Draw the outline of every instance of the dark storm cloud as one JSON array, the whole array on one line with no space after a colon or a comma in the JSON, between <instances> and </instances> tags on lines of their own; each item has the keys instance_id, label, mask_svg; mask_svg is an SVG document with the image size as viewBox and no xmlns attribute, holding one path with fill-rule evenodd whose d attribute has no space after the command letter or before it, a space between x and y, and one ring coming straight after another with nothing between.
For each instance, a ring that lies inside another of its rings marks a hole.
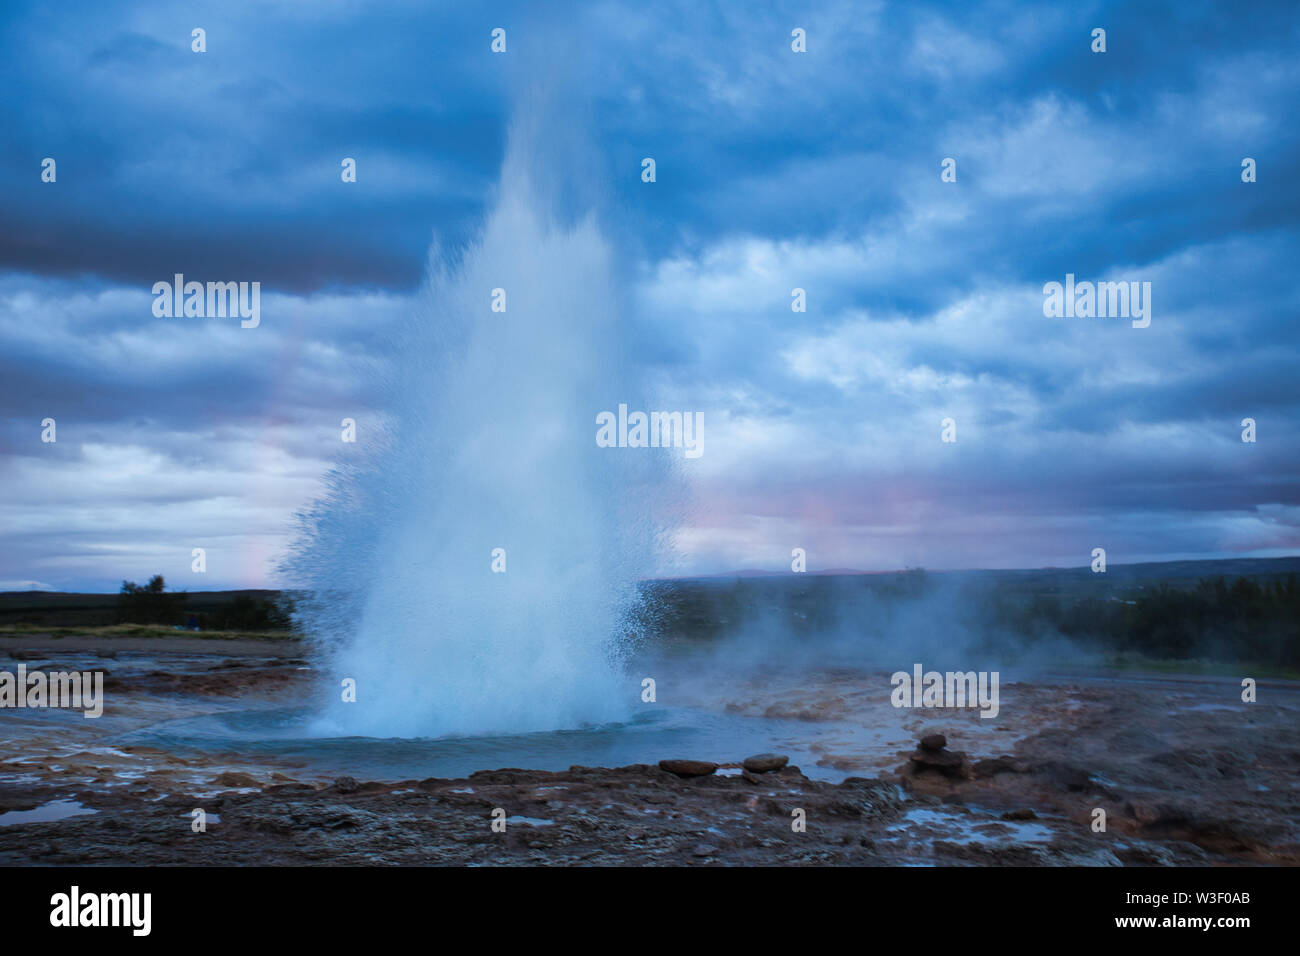
<instances>
[{"instance_id":1,"label":"dark storm cloud","mask_svg":"<svg viewBox=\"0 0 1300 956\"><path fill-rule=\"evenodd\" d=\"M413 289L420 277L428 244L435 232L448 242L463 241L485 197L502 152L504 120L503 72L483 69L463 38L478 25L472 16L448 10L433 24L411 4L389 9L330 3L305 6L231 3L204 5L9 6L3 47L9 91L5 148L0 163L8 198L0 223L0 267L39 274L96 276L109 281L143 283L177 270L220 277L257 272L266 284L291 292L348 284ZM58 161L58 184L53 189L33 175L46 155ZM344 156L358 159L359 181L344 190L338 176ZM190 52L190 29L207 29L207 53Z\"/></svg>"},{"instance_id":2,"label":"dark storm cloud","mask_svg":"<svg viewBox=\"0 0 1300 956\"><path fill-rule=\"evenodd\" d=\"M1297 257L1300 253L1300 135L1288 119L1300 92L1300 7L1253 4L1248 16L1221 4L867 3L460 5L322 0L313 3L9 4L0 16L0 66L6 121L0 135L0 437L9 545L0 578L105 583L124 574L96 555L130 556L146 576L162 535L179 522L238 537L259 554L338 452L341 416L379 427L375 382L395 325L416 311L431 242L454 261L491 207L511 121L537 126L536 184L562 222L594 209L618 255L634 348L673 405L706 410L710 448L696 470L703 507L689 543L700 569L750 565L801 542L832 565L1048 563L1110 539L1128 555L1250 553L1297 543ZM189 279L261 281L264 323L254 334L209 320L155 319L148 289L179 271ZM1066 276L1152 281L1154 324L1044 318L1041 287ZM958 418L958 447L938 444L938 420ZM44 416L60 420L57 447L36 440ZM492 56L489 32L506 26L511 52ZM1241 418L1258 420L1259 444L1240 442ZM792 27L808 30L808 54L789 51ZM58 183L39 181L43 157L58 159ZM339 182L341 158L357 159L358 182ZM1259 161L1259 182L1240 182L1244 156ZM939 181L942 158L957 159L958 183ZM1089 51L1092 28L1107 29L1107 53ZM807 289L808 312L789 311L794 286ZM189 51L193 27L207 30L207 53ZM639 179L644 156L659 164L654 185Z\"/></svg>"},{"instance_id":3,"label":"dark storm cloud","mask_svg":"<svg viewBox=\"0 0 1300 956\"><path fill-rule=\"evenodd\" d=\"M975 194L968 225L954 231L951 269L891 292L906 307L922 312L957 290L975 264L1030 278L1066 259L1076 268L1155 260L1183 243L1284 225L1297 213L1297 190L1242 196L1231 173L1240 153L1168 107L1212 88L1222 91L1221 107L1258 111L1272 122L1248 142L1276 184L1295 180L1300 168L1295 135L1284 123L1294 79L1275 75L1294 45L1298 15L1285 5L1262 5L1247 20L1215 5L1097 6L1068 14L1043 6L851 5L642 9L623 5L577 4L568 22L545 17L526 5L506 5L485 13L415 4L230 5L127 5L125 16L94 4L10 7L3 51L13 88L1 171L10 187L0 228L0 268L138 282L172 271L243 274L253 267L286 292L355 284L413 289L432 234L453 245L466 239L489 194L502 153L509 98L566 71L569 96L588 110L609 190L625 202L625 238L657 255L728 232L781 238L856 230L898 215L943 156L970 152L970 135L1016 124L1025 105L1052 96L1078 105L1106 138L1101 150L1136 150L1151 173L1100 183L1073 203L1061 203L1048 176L1037 196L987 190L991 176L1033 178L1036 170L1016 151L961 156L960 173ZM509 23L515 45L509 57L486 56L489 29ZM813 31L809 56L791 58L787 36L794 21ZM643 155L654 154L664 171L651 195L635 174ZM59 189L44 188L35 173L47 154L59 161ZM339 188L338 162L355 155L362 171L354 188ZM1098 23L1110 31L1104 58L1089 52L1088 33ZM208 53L190 53L189 30L199 24L208 31ZM1069 174L1065 159L1047 172Z\"/></svg>"}]
</instances>

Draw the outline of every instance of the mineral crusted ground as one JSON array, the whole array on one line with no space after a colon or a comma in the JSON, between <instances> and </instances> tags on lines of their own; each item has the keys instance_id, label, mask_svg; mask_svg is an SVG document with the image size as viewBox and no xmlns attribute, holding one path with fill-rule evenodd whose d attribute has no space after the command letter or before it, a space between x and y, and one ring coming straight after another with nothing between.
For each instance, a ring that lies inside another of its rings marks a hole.
<instances>
[{"instance_id":1,"label":"mineral crusted ground","mask_svg":"<svg viewBox=\"0 0 1300 956\"><path fill-rule=\"evenodd\" d=\"M811 779L793 765L767 773L742 768L746 753L659 755L721 765L713 772L688 777L650 765L560 770L486 770L462 779L361 781L323 776L291 762L246 754L179 754L152 747L108 744L94 721L24 723L10 711L0 716L0 864L641 865L1090 865L1293 864L1300 862L1300 690L1284 681L1261 685L1259 705L1234 704L1232 687L1199 681L1079 680L1021 682L1004 690L1004 723L995 736L975 716L936 711L909 716L910 745L880 751L824 735L814 750L853 775L840 782ZM244 706L249 700L305 687L315 677L296 646L273 643L99 648L27 642L19 653L31 669L91 651L110 672L119 728L182 710ZM852 727L865 677L839 671L733 693L733 708L801 713L811 736L831 718ZM206 832L193 832L193 809L207 814ZM1107 813L1104 833L1091 827L1099 808ZM27 822L30 810L63 818Z\"/></svg>"}]
</instances>

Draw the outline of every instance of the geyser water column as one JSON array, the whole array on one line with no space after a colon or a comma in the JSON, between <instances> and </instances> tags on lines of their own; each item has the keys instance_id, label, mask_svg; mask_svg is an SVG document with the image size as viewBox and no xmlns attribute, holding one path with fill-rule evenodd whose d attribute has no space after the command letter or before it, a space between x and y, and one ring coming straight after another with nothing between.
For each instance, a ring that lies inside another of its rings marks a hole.
<instances>
[{"instance_id":1,"label":"geyser water column","mask_svg":"<svg viewBox=\"0 0 1300 956\"><path fill-rule=\"evenodd\" d=\"M592 216L560 225L534 191L527 145L515 137L504 165L498 198L476 243L456 266L432 265L425 305L396 340L385 380L387 426L360 461L334 471L325 497L305 516L306 530L287 566L288 575L311 582L301 624L330 647L331 684L317 731L327 734L396 737L528 732L577 727L624 718L638 701L638 685L620 672L623 645L638 598L637 581L652 571L662 530L652 519L650 496L672 469L672 450L598 448L595 439L597 413L642 398L612 268L611 251ZM341 681L356 680L356 703L344 703ZM493 571L493 550L504 549L504 574Z\"/></svg>"}]
</instances>

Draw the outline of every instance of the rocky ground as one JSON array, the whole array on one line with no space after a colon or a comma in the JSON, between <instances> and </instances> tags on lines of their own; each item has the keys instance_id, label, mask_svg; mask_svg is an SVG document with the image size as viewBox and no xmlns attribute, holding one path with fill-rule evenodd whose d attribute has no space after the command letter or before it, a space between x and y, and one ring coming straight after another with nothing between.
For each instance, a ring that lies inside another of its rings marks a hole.
<instances>
[{"instance_id":1,"label":"rocky ground","mask_svg":"<svg viewBox=\"0 0 1300 956\"><path fill-rule=\"evenodd\" d=\"M149 747L105 745L91 720L29 725L14 711L1 714L0 795L0 864L643 865L1087 865L1294 864L1300 861L1300 690L1287 684L1262 685L1260 704L1233 706L1230 689L1176 681L1154 684L1060 680L1007 687L1003 714L1019 723L996 734L968 714L916 712L911 745L882 752L827 737L819 752L856 775L839 782L813 779L777 757L717 764L687 759L720 755L666 754L664 764L607 768L573 767L565 771L487 770L465 778L370 782L318 778L306 768L244 754L177 755ZM171 708L245 706L250 698L314 679L295 647L252 644L237 649L173 648L164 668L156 650L141 664L125 648L101 657L131 718L145 724ZM792 681L751 706L801 714L811 728L831 717L851 727L860 679L839 671L801 693ZM59 649L27 645L17 653L34 666L58 663ZM206 829L196 833L194 810L206 814ZM1098 810L1105 812L1105 832L1093 829Z\"/></svg>"}]
</instances>

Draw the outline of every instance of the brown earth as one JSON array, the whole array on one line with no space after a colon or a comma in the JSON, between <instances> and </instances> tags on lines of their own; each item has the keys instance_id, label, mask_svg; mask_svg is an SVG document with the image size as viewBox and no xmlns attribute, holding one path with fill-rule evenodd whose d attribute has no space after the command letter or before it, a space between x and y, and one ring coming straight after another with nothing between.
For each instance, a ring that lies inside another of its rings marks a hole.
<instances>
[{"instance_id":1,"label":"brown earth","mask_svg":"<svg viewBox=\"0 0 1300 956\"><path fill-rule=\"evenodd\" d=\"M302 765L240 754L177 755L147 746L105 746L95 720L5 727L13 712L0 713L0 746L0 864L641 865L1244 865L1300 863L1300 729L1297 688L1280 681L1262 689L1259 705L1240 705L1222 688L1192 680L1146 684L1084 681L1028 682L1004 687L1004 726L949 711L915 712L904 723L917 750L870 747L831 734L811 749L861 775L837 783L811 779L792 765L768 774L741 769L745 754L728 755L717 771L686 777L654 766L482 771L466 778L371 782L322 779ZM147 660L130 641L115 641L107 659L122 727L197 708L242 707L261 696L304 690L315 677L298 646L269 642L208 642L193 638L149 639ZM866 677L841 671L738 698L737 707L806 715L809 738L833 716L851 727L875 698L861 691ZM34 810L55 801L74 801L95 813L46 822L5 823L4 812ZM106 650L57 638L42 646L26 641L20 654L30 667L57 663L60 655ZM718 760L715 754L663 754L664 759ZM192 830L195 808L209 815L205 833ZM1105 811L1106 831L1093 830L1097 810Z\"/></svg>"}]
</instances>

